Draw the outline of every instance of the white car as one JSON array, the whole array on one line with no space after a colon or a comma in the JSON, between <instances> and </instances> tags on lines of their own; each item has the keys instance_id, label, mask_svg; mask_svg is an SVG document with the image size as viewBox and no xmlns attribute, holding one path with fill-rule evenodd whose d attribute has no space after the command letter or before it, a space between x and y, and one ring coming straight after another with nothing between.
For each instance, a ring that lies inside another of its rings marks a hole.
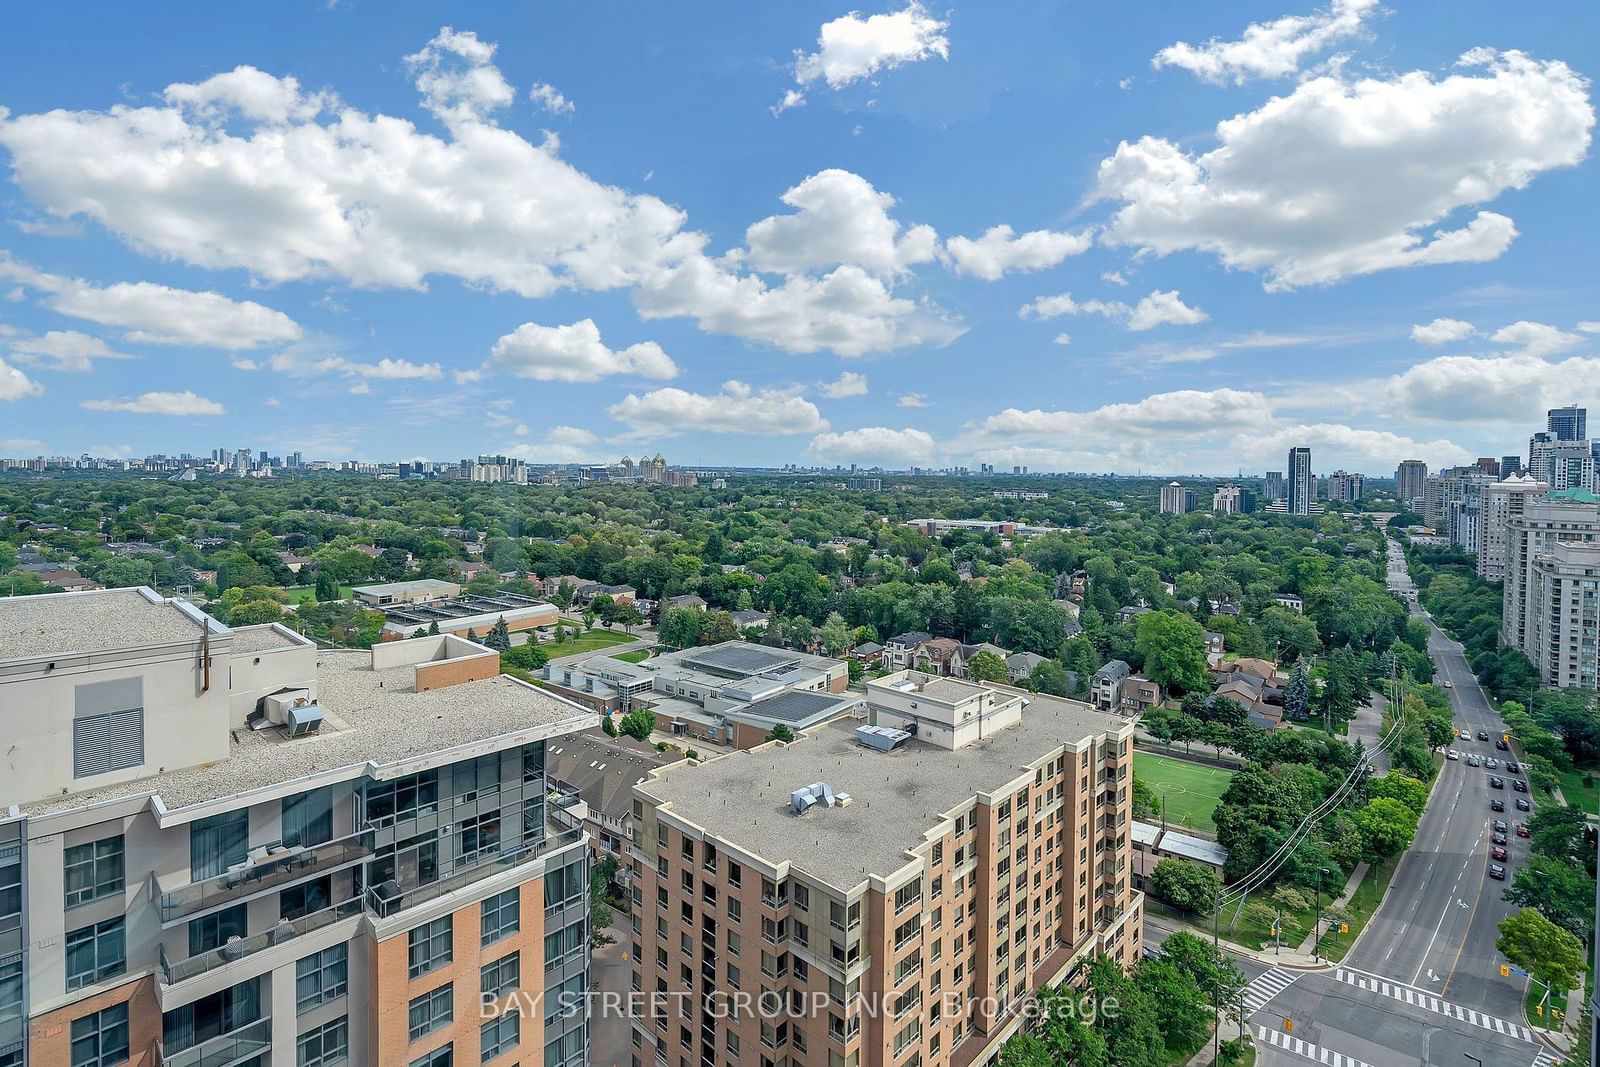
<instances>
[{"instance_id":1,"label":"white car","mask_svg":"<svg viewBox=\"0 0 1600 1067\"><path fill-rule=\"evenodd\" d=\"M1445 680L1442 682L1442 686L1447 689L1453 689L1453 683L1449 680Z\"/></svg>"},{"instance_id":2,"label":"white car","mask_svg":"<svg viewBox=\"0 0 1600 1067\"><path fill-rule=\"evenodd\" d=\"M1458 761L1460 758L1460 754L1458 750L1451 748L1446 753L1446 759L1452 761Z\"/></svg>"},{"instance_id":3,"label":"white car","mask_svg":"<svg viewBox=\"0 0 1600 1067\"><path fill-rule=\"evenodd\" d=\"M1470 731L1462 730L1459 734L1460 739L1470 741L1472 738Z\"/></svg>"}]
</instances>

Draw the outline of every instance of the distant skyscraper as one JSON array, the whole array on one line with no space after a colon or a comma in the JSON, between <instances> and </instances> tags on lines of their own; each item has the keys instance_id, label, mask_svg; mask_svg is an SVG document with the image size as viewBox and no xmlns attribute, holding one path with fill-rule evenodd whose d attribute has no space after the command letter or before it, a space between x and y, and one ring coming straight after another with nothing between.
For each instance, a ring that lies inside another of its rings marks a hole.
<instances>
[{"instance_id":1,"label":"distant skyscraper","mask_svg":"<svg viewBox=\"0 0 1600 1067\"><path fill-rule=\"evenodd\" d=\"M1269 502L1284 499L1285 495L1285 484L1283 472L1268 471L1265 475L1264 484L1264 496Z\"/></svg>"},{"instance_id":2,"label":"distant skyscraper","mask_svg":"<svg viewBox=\"0 0 1600 1067\"><path fill-rule=\"evenodd\" d=\"M1497 478L1501 476L1500 461L1492 457L1481 457L1476 460L1476 465L1479 470L1489 475Z\"/></svg>"},{"instance_id":3,"label":"distant skyscraper","mask_svg":"<svg viewBox=\"0 0 1600 1067\"><path fill-rule=\"evenodd\" d=\"M1521 458L1515 455L1501 456L1500 465L1500 474L1502 478L1508 478L1523 472L1523 466Z\"/></svg>"},{"instance_id":4,"label":"distant skyscraper","mask_svg":"<svg viewBox=\"0 0 1600 1067\"><path fill-rule=\"evenodd\" d=\"M1348 473L1342 470L1338 470L1328 476L1327 489L1327 498L1331 501L1355 502L1361 499L1364 491L1364 476L1359 473Z\"/></svg>"},{"instance_id":5,"label":"distant skyscraper","mask_svg":"<svg viewBox=\"0 0 1600 1067\"><path fill-rule=\"evenodd\" d=\"M1212 510L1218 514L1228 514L1251 513L1256 509L1256 499L1254 493L1234 483L1227 483L1217 487L1214 492Z\"/></svg>"},{"instance_id":6,"label":"distant skyscraper","mask_svg":"<svg viewBox=\"0 0 1600 1067\"><path fill-rule=\"evenodd\" d=\"M1422 460L1405 460L1400 463L1396 476L1397 482L1397 494L1401 502L1411 507L1417 507L1423 500L1428 473L1428 465Z\"/></svg>"},{"instance_id":7,"label":"distant skyscraper","mask_svg":"<svg viewBox=\"0 0 1600 1067\"><path fill-rule=\"evenodd\" d=\"M1311 505L1315 500L1317 483L1311 464L1311 451L1309 447L1295 447L1289 451L1287 469L1287 509L1290 514L1306 515L1311 513Z\"/></svg>"},{"instance_id":8,"label":"distant skyscraper","mask_svg":"<svg viewBox=\"0 0 1600 1067\"><path fill-rule=\"evenodd\" d=\"M1193 490L1187 489L1178 482L1174 481L1162 487L1160 491L1160 512L1167 514L1183 514L1195 510L1196 495Z\"/></svg>"},{"instance_id":9,"label":"distant skyscraper","mask_svg":"<svg viewBox=\"0 0 1600 1067\"><path fill-rule=\"evenodd\" d=\"M1575 406L1549 409L1547 413L1547 427L1557 440L1570 441L1583 440L1586 436L1586 408Z\"/></svg>"}]
</instances>

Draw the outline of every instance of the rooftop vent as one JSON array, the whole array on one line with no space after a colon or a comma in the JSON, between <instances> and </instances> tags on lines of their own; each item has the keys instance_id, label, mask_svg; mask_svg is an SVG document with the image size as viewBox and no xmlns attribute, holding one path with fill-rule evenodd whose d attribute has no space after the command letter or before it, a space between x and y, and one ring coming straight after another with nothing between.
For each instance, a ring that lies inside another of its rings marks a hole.
<instances>
[{"instance_id":1,"label":"rooftop vent","mask_svg":"<svg viewBox=\"0 0 1600 1067\"><path fill-rule=\"evenodd\" d=\"M324 717L316 704L307 704L289 708L287 721L285 725L289 737L300 737L319 732Z\"/></svg>"},{"instance_id":2,"label":"rooftop vent","mask_svg":"<svg viewBox=\"0 0 1600 1067\"><path fill-rule=\"evenodd\" d=\"M790 806L792 814L799 815L819 804L830 807L834 806L836 802L835 794L829 785L821 781L795 790L791 794Z\"/></svg>"},{"instance_id":3,"label":"rooftop vent","mask_svg":"<svg viewBox=\"0 0 1600 1067\"><path fill-rule=\"evenodd\" d=\"M867 725L856 728L855 732L858 742L881 751L891 751L903 744L913 736L910 731L883 726Z\"/></svg>"},{"instance_id":4,"label":"rooftop vent","mask_svg":"<svg viewBox=\"0 0 1600 1067\"><path fill-rule=\"evenodd\" d=\"M269 695L263 698L263 704L266 720L272 724L282 726L288 724L291 709L313 705L312 695L308 689L287 689Z\"/></svg>"}]
</instances>

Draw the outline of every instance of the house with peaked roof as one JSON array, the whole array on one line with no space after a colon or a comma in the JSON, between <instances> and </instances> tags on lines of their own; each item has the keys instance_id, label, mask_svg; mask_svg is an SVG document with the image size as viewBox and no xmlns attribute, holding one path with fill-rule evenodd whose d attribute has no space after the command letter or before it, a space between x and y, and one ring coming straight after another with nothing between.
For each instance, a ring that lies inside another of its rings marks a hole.
<instances>
[{"instance_id":1,"label":"house with peaked roof","mask_svg":"<svg viewBox=\"0 0 1600 1067\"><path fill-rule=\"evenodd\" d=\"M1102 665L1092 676L1089 688L1089 700L1099 711L1119 711L1121 704L1121 684L1132 673L1129 664L1119 659L1113 659Z\"/></svg>"},{"instance_id":2,"label":"house with peaked roof","mask_svg":"<svg viewBox=\"0 0 1600 1067\"><path fill-rule=\"evenodd\" d=\"M891 636L885 644L883 659L884 666L891 670L907 669L912 666L918 650L924 642L932 640L932 635L922 631L913 631Z\"/></svg>"},{"instance_id":3,"label":"house with peaked roof","mask_svg":"<svg viewBox=\"0 0 1600 1067\"><path fill-rule=\"evenodd\" d=\"M1026 682L1032 675L1035 668L1045 661L1045 657L1031 652L1018 652L1005 657L1006 664L1013 684L1020 684Z\"/></svg>"}]
</instances>

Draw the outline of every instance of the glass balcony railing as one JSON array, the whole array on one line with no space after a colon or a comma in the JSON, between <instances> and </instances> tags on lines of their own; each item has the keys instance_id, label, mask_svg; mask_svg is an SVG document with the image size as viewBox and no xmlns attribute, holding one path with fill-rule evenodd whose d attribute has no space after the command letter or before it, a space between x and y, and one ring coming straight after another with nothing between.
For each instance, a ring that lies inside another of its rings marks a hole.
<instances>
[{"instance_id":1,"label":"glass balcony railing","mask_svg":"<svg viewBox=\"0 0 1600 1067\"><path fill-rule=\"evenodd\" d=\"M159 955L163 984L169 986L236 962L263 950L285 943L301 935L349 917L362 914L362 901L359 897L351 899L296 919L283 921L268 930L249 937L232 940L216 949L174 962L169 959L162 944Z\"/></svg>"},{"instance_id":2,"label":"glass balcony railing","mask_svg":"<svg viewBox=\"0 0 1600 1067\"><path fill-rule=\"evenodd\" d=\"M269 854L205 880L180 887L168 892L152 892L161 922L166 925L204 911L227 905L270 889L278 888L360 862L372 855L371 834L363 834L301 849L287 849Z\"/></svg>"},{"instance_id":3,"label":"glass balcony railing","mask_svg":"<svg viewBox=\"0 0 1600 1067\"><path fill-rule=\"evenodd\" d=\"M547 837L540 843L520 846L512 850L490 854L433 882L411 888L402 888L392 895L385 895L382 885L368 888L365 905L379 917L386 917L402 910L447 894L481 879L509 870L526 863L541 853L557 849L581 840L583 830L574 829Z\"/></svg>"},{"instance_id":4,"label":"glass balcony railing","mask_svg":"<svg viewBox=\"0 0 1600 1067\"><path fill-rule=\"evenodd\" d=\"M219 1036L177 1053L162 1056L161 1067L227 1067L240 1061L267 1051L271 1045L271 1019L267 1017L231 1033Z\"/></svg>"}]
</instances>

